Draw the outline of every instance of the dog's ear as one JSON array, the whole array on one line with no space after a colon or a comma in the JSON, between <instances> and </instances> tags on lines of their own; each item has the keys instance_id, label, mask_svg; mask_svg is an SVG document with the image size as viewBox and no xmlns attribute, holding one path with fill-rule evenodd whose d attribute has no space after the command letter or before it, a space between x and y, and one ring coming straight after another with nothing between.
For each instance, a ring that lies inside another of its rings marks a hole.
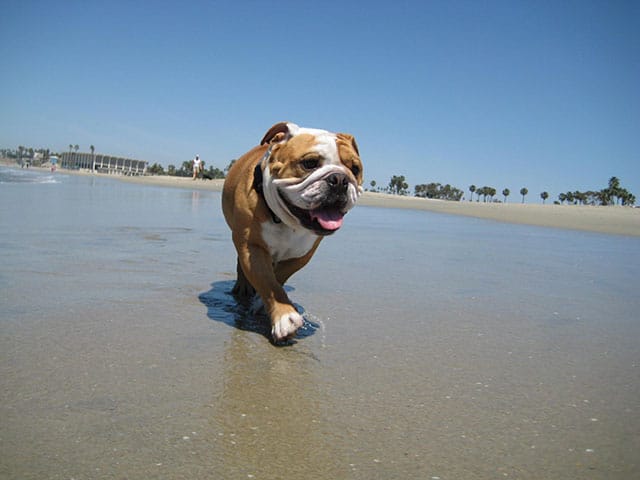
<instances>
[{"instance_id":1,"label":"dog's ear","mask_svg":"<svg viewBox=\"0 0 640 480\"><path fill-rule=\"evenodd\" d=\"M360 155L356 141L353 135L345 133L338 133L337 136L338 138L346 143L351 145L351 147L355 150L356 154Z\"/></svg>"},{"instance_id":2,"label":"dog's ear","mask_svg":"<svg viewBox=\"0 0 640 480\"><path fill-rule=\"evenodd\" d=\"M289 124L285 122L281 122L272 126L262 139L260 145L278 143L288 140L291 135L289 128Z\"/></svg>"}]
</instances>

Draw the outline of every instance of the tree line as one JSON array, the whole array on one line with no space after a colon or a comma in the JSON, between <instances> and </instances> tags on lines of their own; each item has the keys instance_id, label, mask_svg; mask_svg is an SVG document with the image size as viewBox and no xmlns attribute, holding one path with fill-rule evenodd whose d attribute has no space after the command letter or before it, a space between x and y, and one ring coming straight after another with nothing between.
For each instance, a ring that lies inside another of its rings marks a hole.
<instances>
[{"instance_id":1,"label":"tree line","mask_svg":"<svg viewBox=\"0 0 640 480\"><path fill-rule=\"evenodd\" d=\"M560 193L554 204L585 205L636 205L636 196L621 186L620 178L614 176L609 179L607 187L596 191L590 190L585 192L571 191ZM464 191L449 184L443 185L437 182L414 185L414 197L455 201L461 201L464 195ZM33 162L37 158L40 163L46 163L51 156L58 155L47 149L41 148L37 149L20 146L16 150L8 149L0 149L0 155L5 158L12 158L21 163L26 158ZM477 203L482 198L483 202L507 202L511 192L508 188L502 189L502 200L496 199L497 189L489 186L478 187L472 184L468 188L470 193L469 201L473 201L475 194ZM148 168L148 173L152 175L164 175L184 177L191 177L193 173L193 161L185 160L179 168L172 164L168 165L166 171L162 165L155 163ZM374 179L370 183L370 191L404 195L409 195L409 186L404 175L393 175L386 187L379 187ZM234 158L223 171L212 165L205 169L205 162L202 161L202 178L209 179L223 179L235 160ZM521 202L525 204L525 197L530 193L526 187L522 187L519 192L522 198ZM543 205L549 197L549 193L544 191L539 194ZM79 145L69 144L69 152L79 151ZM94 153L95 148L92 144L89 149Z\"/></svg>"},{"instance_id":2,"label":"tree line","mask_svg":"<svg viewBox=\"0 0 640 480\"><path fill-rule=\"evenodd\" d=\"M558 197L559 203L590 205L634 205L636 201L636 196L626 189L621 187L620 180L616 177L611 177L606 188L599 191L590 191L584 192L576 191L572 192L560 193Z\"/></svg>"},{"instance_id":3,"label":"tree line","mask_svg":"<svg viewBox=\"0 0 640 480\"><path fill-rule=\"evenodd\" d=\"M55 155L48 149L19 146L18 149L0 149L0 157L5 158L14 159L17 163L22 164L25 159L27 161L35 166L38 166L49 161L50 156Z\"/></svg>"},{"instance_id":4,"label":"tree line","mask_svg":"<svg viewBox=\"0 0 640 480\"><path fill-rule=\"evenodd\" d=\"M183 177L192 177L193 171L193 160L187 160L182 162L180 168L176 168L176 166L172 164L168 165L166 171L161 164L155 163L147 169L148 173L154 175L163 175ZM229 170L235 161L235 159L231 160L227 166L222 170L212 165L205 169L206 162L201 159L201 177L204 179L224 179Z\"/></svg>"},{"instance_id":5,"label":"tree line","mask_svg":"<svg viewBox=\"0 0 640 480\"><path fill-rule=\"evenodd\" d=\"M183 162L179 169L173 164L168 165L166 171L163 166L157 163L155 163L149 167L148 166L147 172L152 175L163 175L183 177L192 177L193 173L193 160L188 160ZM201 160L202 169L201 172L202 179L221 179L225 178L227 169L224 171L211 165L206 169L204 160Z\"/></svg>"},{"instance_id":6,"label":"tree line","mask_svg":"<svg viewBox=\"0 0 640 480\"><path fill-rule=\"evenodd\" d=\"M607 187L600 190L583 192L579 191L560 193L554 204L608 205L634 205L636 201L636 196L623 187L618 177L610 177ZM464 191L451 185L433 182L426 184L419 184L414 186L414 196L423 198L459 201L464 197ZM473 201L475 196L476 202L502 202L506 203L511 193L510 189L506 188L502 190L502 200L495 198L498 192L496 188L488 186L479 187L471 184L468 188L470 193L469 201ZM409 195L409 186L404 175L393 175L386 187L380 188L375 180L370 181L370 191L387 193L399 195ZM529 192L528 187L522 187L519 191L523 204ZM546 190L539 194L543 204L548 200L549 194Z\"/></svg>"}]
</instances>

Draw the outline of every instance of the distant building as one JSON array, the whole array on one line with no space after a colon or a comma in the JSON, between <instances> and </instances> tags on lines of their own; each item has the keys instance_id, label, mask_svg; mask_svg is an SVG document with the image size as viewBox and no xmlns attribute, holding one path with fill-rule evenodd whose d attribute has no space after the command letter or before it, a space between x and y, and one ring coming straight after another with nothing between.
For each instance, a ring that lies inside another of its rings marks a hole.
<instances>
[{"instance_id":1,"label":"distant building","mask_svg":"<svg viewBox=\"0 0 640 480\"><path fill-rule=\"evenodd\" d=\"M60 156L59 162L61 168L72 169L85 169L102 173L128 175L142 175L146 174L148 163L147 161L97 154L74 152L63 152Z\"/></svg>"}]
</instances>

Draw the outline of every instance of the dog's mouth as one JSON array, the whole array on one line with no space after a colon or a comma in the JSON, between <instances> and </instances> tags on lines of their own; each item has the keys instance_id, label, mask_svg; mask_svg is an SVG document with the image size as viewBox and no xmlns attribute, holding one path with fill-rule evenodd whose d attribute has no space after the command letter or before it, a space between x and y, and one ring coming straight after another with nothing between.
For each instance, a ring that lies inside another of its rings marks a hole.
<instances>
[{"instance_id":1,"label":"dog's mouth","mask_svg":"<svg viewBox=\"0 0 640 480\"><path fill-rule=\"evenodd\" d=\"M279 192L280 196L287 208L300 222L303 227L319 235L331 235L342 226L345 213L346 202L340 202L328 205L323 205L317 208L308 210L298 207L287 200L283 194Z\"/></svg>"}]
</instances>

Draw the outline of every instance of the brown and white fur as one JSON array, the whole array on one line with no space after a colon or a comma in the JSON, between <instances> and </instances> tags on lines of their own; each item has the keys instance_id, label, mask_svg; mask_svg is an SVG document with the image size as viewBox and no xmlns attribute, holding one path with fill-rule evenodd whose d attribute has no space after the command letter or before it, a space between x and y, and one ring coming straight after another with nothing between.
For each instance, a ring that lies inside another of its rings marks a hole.
<instances>
[{"instance_id":1,"label":"brown and white fur","mask_svg":"<svg viewBox=\"0 0 640 480\"><path fill-rule=\"evenodd\" d=\"M270 319L273 341L279 342L293 337L303 323L303 319L289 299L283 287L289 277L308 263L323 238L341 228L344 215L353 207L362 191L363 169L355 139L352 135L299 127L292 123L278 123L267 132L260 144L238 159L227 173L222 196L222 208L227 223L232 231L232 238L238 255L237 278L233 293L241 297L251 297L257 292Z\"/></svg>"}]
</instances>

